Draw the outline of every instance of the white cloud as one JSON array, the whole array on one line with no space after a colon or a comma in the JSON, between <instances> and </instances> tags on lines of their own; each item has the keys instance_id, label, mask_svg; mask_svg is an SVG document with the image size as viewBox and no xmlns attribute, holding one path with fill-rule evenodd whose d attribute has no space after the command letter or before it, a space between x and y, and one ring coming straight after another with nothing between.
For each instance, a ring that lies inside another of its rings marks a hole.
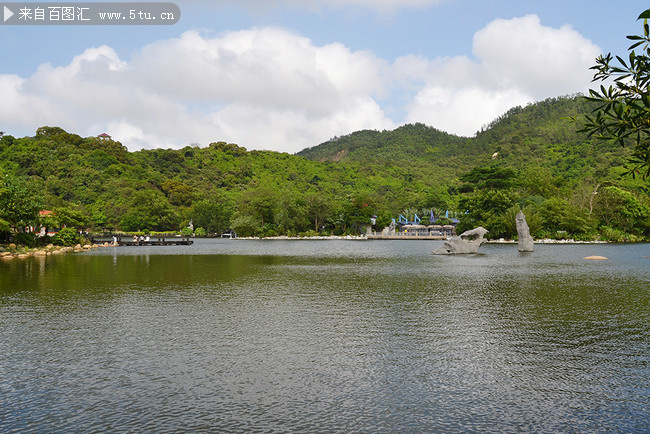
<instances>
[{"instance_id":1,"label":"white cloud","mask_svg":"<svg viewBox=\"0 0 650 434\"><path fill-rule=\"evenodd\" d=\"M311 10L334 9L338 9L352 7L361 7L367 9L373 9L382 12L392 12L400 9L413 8L424 8L438 5L444 2L448 2L453 0L222 0L219 2L214 2L206 0L179 0L177 4L198 3L204 5L210 5L216 7L226 4L234 4L258 11L268 10L277 5L284 5Z\"/></svg>"},{"instance_id":2,"label":"white cloud","mask_svg":"<svg viewBox=\"0 0 650 434\"><path fill-rule=\"evenodd\" d=\"M600 51L598 47L567 26L557 29L543 26L536 14L508 20L499 19L492 22L474 35L473 51L476 61L464 56L431 60L410 56L397 59L394 65L396 75L417 84L419 89L409 106L406 118L410 122L423 122L449 132L461 135L471 135L512 107L547 98L586 90L592 77L589 68Z\"/></svg>"},{"instance_id":3,"label":"white cloud","mask_svg":"<svg viewBox=\"0 0 650 434\"><path fill-rule=\"evenodd\" d=\"M246 101L251 103L288 108L300 107L318 112L331 110L349 95L362 94L379 94L384 86L381 70L387 67L385 62L366 52L352 52L341 44L335 43L320 47L314 46L310 40L281 29L266 28L232 32L210 40L193 31L185 33L178 39L164 41L144 47L132 63L137 79L152 91L184 99L200 101Z\"/></svg>"},{"instance_id":4,"label":"white cloud","mask_svg":"<svg viewBox=\"0 0 650 434\"><path fill-rule=\"evenodd\" d=\"M432 125L441 130L459 135L470 136L477 132L486 124L505 112L512 107L530 102L530 96L515 89L509 89L497 91L476 87L469 87L457 88L428 85L417 94L408 116L410 122L422 122Z\"/></svg>"},{"instance_id":5,"label":"white cloud","mask_svg":"<svg viewBox=\"0 0 650 434\"><path fill-rule=\"evenodd\" d=\"M541 25L539 17L535 14L509 20L497 19L475 34L473 49L474 54L492 76L500 77L504 86L518 86L535 97L543 97L552 94L572 92L583 87L591 81L592 73L589 69L600 52L599 48L567 25L557 29Z\"/></svg>"},{"instance_id":6,"label":"white cloud","mask_svg":"<svg viewBox=\"0 0 650 434\"><path fill-rule=\"evenodd\" d=\"M269 110L263 106L256 106L245 103L235 103L216 113L211 116L211 122L219 127L227 136L240 138L239 142L257 149L271 149L279 151L293 153L305 148L322 142L336 135L343 135L361 129L391 129L397 127L394 123L385 117L379 105L372 98L361 96L347 100L337 111L325 116L314 118L309 116L308 111L290 110ZM301 143L297 148L294 143Z\"/></svg>"},{"instance_id":7,"label":"white cloud","mask_svg":"<svg viewBox=\"0 0 650 434\"><path fill-rule=\"evenodd\" d=\"M41 65L32 76L0 75L0 118L3 130L34 130L41 125L59 126L69 131L88 136L107 132L131 149L157 147L179 147L192 143L208 144L213 141L230 141L251 149L270 149L293 152L360 129L390 129L397 125L386 113L398 112L396 101L406 106L404 118L407 122L421 122L455 134L470 135L512 107L548 97L584 90L591 79L588 69L600 50L569 27L555 29L543 26L535 15L519 18L494 21L475 34L473 47L474 59L464 56L431 59L410 55L396 59L392 64L366 51L353 51L339 42L318 46L309 39L280 28L263 28L229 32L211 38L191 30L176 38L155 42L139 49L127 60L121 59L110 46L89 48L64 66Z\"/></svg>"},{"instance_id":8,"label":"white cloud","mask_svg":"<svg viewBox=\"0 0 650 434\"><path fill-rule=\"evenodd\" d=\"M338 7L357 6L376 9L382 11L391 11L406 8L423 8L437 5L443 2L445 0L310 0L304 1L294 0L293 3L310 3L324 7Z\"/></svg>"},{"instance_id":9,"label":"white cloud","mask_svg":"<svg viewBox=\"0 0 650 434\"><path fill-rule=\"evenodd\" d=\"M231 141L250 148L263 148L294 152L341 134L364 128L392 128L396 125L385 116L376 100L386 86L388 63L365 51L352 51L338 43L316 46L308 39L278 28L263 28L228 33L212 38L205 37L196 32L187 32L178 38L161 41L143 47L127 62L119 58L114 50L106 46L88 49L64 66L42 65L29 79L0 74L0 91L13 107L2 113L2 120L13 120L34 129L41 125L56 125L84 135L93 135L106 131L131 148L181 146L190 143L208 144L212 141Z\"/></svg>"}]
</instances>

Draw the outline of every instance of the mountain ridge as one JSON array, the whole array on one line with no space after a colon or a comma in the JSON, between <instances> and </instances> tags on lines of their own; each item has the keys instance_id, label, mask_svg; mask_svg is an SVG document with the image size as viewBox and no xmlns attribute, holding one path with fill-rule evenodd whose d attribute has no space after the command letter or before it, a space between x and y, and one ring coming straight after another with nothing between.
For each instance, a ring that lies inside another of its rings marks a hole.
<instances>
[{"instance_id":1,"label":"mountain ridge","mask_svg":"<svg viewBox=\"0 0 650 434\"><path fill-rule=\"evenodd\" d=\"M458 136L421 123L406 124L391 130L359 130L343 136L333 138L316 146L306 148L294 154L314 161L349 162L365 162L399 161L403 159L400 153L432 161L442 158L461 157L492 156L496 152L500 154L515 152L514 145L520 145L525 136L538 144L531 150L536 151L543 139L549 142L569 142L575 144L586 140L576 132L577 126L567 119L590 112L593 106L578 95L564 97L552 98L527 105L514 107L491 122L473 137Z\"/></svg>"},{"instance_id":2,"label":"mountain ridge","mask_svg":"<svg viewBox=\"0 0 650 434\"><path fill-rule=\"evenodd\" d=\"M242 234L294 234L308 231L338 233L355 232L375 214L379 225L387 224L398 215L434 209L462 213L464 226L484 225L493 236L508 236L508 213L517 207L531 206L542 216L547 236L561 230L587 238L607 234L608 239L625 239L627 233L640 237L650 234L650 184L645 180L622 177L630 150L577 133L579 125L570 121L571 117L590 112L592 107L581 97L551 98L525 107L514 107L471 138L452 135L422 124L407 124L390 131L360 130L294 154L249 150L231 143L215 142L206 147L185 147L181 149L145 149L131 153L118 142L95 137L83 138L57 127L40 127L33 137L15 138L7 134L0 139L0 200L11 190L2 186L9 180L30 193L22 198L38 207L53 210L60 216L77 216L64 224L88 227L111 227L126 230L174 230L192 224L213 233L233 229ZM0 219L13 224L18 216L3 216L0 206Z\"/></svg>"}]
</instances>

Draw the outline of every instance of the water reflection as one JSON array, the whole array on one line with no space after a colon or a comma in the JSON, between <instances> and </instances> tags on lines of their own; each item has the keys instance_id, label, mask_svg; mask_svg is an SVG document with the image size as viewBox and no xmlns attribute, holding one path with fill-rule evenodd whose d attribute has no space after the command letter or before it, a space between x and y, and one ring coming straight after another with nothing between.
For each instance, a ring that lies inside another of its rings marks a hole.
<instances>
[{"instance_id":1,"label":"water reflection","mask_svg":"<svg viewBox=\"0 0 650 434\"><path fill-rule=\"evenodd\" d=\"M114 249L91 253L0 263L0 431L374 431L648 431L648 423L650 311L649 277L646 257L648 245L604 246L609 263L581 262L593 246L544 246L532 255L520 255L509 246L486 246L484 254L467 257L432 257L430 243L251 243L234 253L237 244L199 244L195 255L181 255L175 249L142 251Z\"/></svg>"}]
</instances>

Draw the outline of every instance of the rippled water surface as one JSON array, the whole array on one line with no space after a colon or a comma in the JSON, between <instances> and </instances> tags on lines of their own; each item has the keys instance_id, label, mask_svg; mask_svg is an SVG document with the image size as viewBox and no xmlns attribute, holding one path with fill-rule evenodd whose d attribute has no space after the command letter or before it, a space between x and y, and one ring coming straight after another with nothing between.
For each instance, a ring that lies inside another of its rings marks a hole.
<instances>
[{"instance_id":1,"label":"rippled water surface","mask_svg":"<svg viewBox=\"0 0 650 434\"><path fill-rule=\"evenodd\" d=\"M439 243L419 241L265 241L199 240L192 246L103 248L89 253L0 262L0 432L141 431L298 432L516 432L649 432L650 420L650 245L537 245L534 254L519 254L515 245L484 245L479 255L442 257L429 254ZM588 255L606 255L608 261L585 261Z\"/></svg>"}]
</instances>

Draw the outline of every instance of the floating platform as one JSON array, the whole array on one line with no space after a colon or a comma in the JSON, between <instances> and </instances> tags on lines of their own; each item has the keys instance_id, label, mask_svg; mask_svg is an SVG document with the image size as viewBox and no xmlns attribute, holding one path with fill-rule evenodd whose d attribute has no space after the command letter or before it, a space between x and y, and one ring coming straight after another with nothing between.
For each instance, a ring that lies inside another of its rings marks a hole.
<instances>
[{"instance_id":1,"label":"floating platform","mask_svg":"<svg viewBox=\"0 0 650 434\"><path fill-rule=\"evenodd\" d=\"M118 243L119 246L159 246L182 245L192 245L194 241L189 239L182 239L178 240L174 239L158 239L160 240L138 241L127 241L119 240Z\"/></svg>"}]
</instances>

